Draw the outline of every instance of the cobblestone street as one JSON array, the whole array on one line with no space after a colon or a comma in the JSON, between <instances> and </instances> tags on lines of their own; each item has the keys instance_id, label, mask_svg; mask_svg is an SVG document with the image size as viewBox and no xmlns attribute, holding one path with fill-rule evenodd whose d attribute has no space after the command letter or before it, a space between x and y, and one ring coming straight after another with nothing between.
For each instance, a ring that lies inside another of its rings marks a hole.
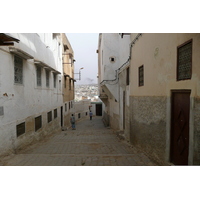
<instances>
[{"instance_id":1,"label":"cobblestone street","mask_svg":"<svg viewBox=\"0 0 200 200\"><path fill-rule=\"evenodd\" d=\"M88 118L78 122L76 125L76 130L69 130L63 131L58 134L48 138L47 140L39 142L25 149L19 151L14 155L9 158L3 160L1 165L12 166L154 166L158 165L151 160L140 150L119 139L114 131L103 126L101 117L95 117L90 121Z\"/></svg>"}]
</instances>

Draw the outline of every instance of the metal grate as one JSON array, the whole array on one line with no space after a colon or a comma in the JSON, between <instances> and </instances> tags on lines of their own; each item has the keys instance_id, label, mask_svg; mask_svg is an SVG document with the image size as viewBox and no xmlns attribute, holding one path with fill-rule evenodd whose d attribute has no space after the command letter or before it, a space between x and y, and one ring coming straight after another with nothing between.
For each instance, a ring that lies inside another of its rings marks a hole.
<instances>
[{"instance_id":1,"label":"metal grate","mask_svg":"<svg viewBox=\"0 0 200 200\"><path fill-rule=\"evenodd\" d=\"M15 83L22 84L23 84L23 59L22 59L19 57L15 56L14 59L14 74L15 72L14 77L14 79Z\"/></svg>"},{"instance_id":2,"label":"metal grate","mask_svg":"<svg viewBox=\"0 0 200 200\"><path fill-rule=\"evenodd\" d=\"M35 118L35 131L36 131L42 127L42 116L39 116Z\"/></svg>"},{"instance_id":3,"label":"metal grate","mask_svg":"<svg viewBox=\"0 0 200 200\"><path fill-rule=\"evenodd\" d=\"M190 42L178 48L178 54L177 71L177 80L184 80L191 79L192 60L192 43L190 40Z\"/></svg>"},{"instance_id":4,"label":"metal grate","mask_svg":"<svg viewBox=\"0 0 200 200\"><path fill-rule=\"evenodd\" d=\"M47 113L47 115L48 123L52 121L52 111L51 111Z\"/></svg>"},{"instance_id":5,"label":"metal grate","mask_svg":"<svg viewBox=\"0 0 200 200\"><path fill-rule=\"evenodd\" d=\"M140 66L142 67L139 67L139 86L143 86L144 84L144 66Z\"/></svg>"},{"instance_id":6,"label":"metal grate","mask_svg":"<svg viewBox=\"0 0 200 200\"><path fill-rule=\"evenodd\" d=\"M17 137L18 137L23 134L25 133L25 122L22 123L17 125L16 127Z\"/></svg>"}]
</instances>

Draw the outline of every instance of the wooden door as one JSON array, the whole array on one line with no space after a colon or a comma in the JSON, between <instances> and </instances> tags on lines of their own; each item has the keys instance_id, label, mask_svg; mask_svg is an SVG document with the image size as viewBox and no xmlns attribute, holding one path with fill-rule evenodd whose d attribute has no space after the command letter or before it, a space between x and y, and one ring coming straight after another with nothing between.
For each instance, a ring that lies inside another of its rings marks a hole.
<instances>
[{"instance_id":1,"label":"wooden door","mask_svg":"<svg viewBox=\"0 0 200 200\"><path fill-rule=\"evenodd\" d=\"M190 95L191 91L189 90L183 90L181 91L173 91L172 93L171 106L172 104L171 111L171 153L170 151L171 157L171 162L175 164L176 165L188 165L189 142L189 123L190 103Z\"/></svg>"}]
</instances>

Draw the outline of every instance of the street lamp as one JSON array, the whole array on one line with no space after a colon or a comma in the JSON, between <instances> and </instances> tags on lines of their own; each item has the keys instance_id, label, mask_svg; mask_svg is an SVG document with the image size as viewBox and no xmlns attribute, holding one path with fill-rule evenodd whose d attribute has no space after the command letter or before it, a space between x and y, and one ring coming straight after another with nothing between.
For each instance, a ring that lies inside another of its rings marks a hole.
<instances>
[{"instance_id":1,"label":"street lamp","mask_svg":"<svg viewBox=\"0 0 200 200\"><path fill-rule=\"evenodd\" d=\"M84 69L83 67L79 69L79 80L81 80L81 70Z\"/></svg>"},{"instance_id":2,"label":"street lamp","mask_svg":"<svg viewBox=\"0 0 200 200\"><path fill-rule=\"evenodd\" d=\"M79 79L75 79L77 80L81 80L81 70L84 69L83 67L79 69L79 73L75 73L73 74L78 74L79 75Z\"/></svg>"}]
</instances>

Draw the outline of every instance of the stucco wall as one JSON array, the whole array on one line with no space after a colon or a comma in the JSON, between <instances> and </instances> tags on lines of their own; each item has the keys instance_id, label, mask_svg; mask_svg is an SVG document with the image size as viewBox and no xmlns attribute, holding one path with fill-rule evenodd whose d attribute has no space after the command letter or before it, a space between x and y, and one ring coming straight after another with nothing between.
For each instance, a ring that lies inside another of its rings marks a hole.
<instances>
[{"instance_id":1,"label":"stucco wall","mask_svg":"<svg viewBox=\"0 0 200 200\"><path fill-rule=\"evenodd\" d=\"M42 68L41 76L42 84L41 86L37 86L36 71L36 67L33 60L36 59L45 63L58 71L62 74L62 61L61 56L62 52L59 38L53 38L51 34L22 34L14 33L10 35L19 39L20 40L19 44L15 43L14 47L18 48L24 51L34 57L34 59L30 59L27 60L23 59L23 84L18 84L14 83L14 55L10 53L8 47L0 47L0 106L3 110L0 116L0 154L7 151L11 151L15 149L31 143L31 142L40 138L44 135L56 133L59 130L61 130L60 117L60 108L63 104L61 75L57 75L56 82L56 88L54 88L53 81L53 73L50 71L49 78L49 87L46 87L46 76L45 69ZM22 123L25 122L25 132L17 138L16 129L16 125ZM35 131L35 117L40 115L42 115L42 126L39 130ZM52 120L49 124L47 121L47 112L52 111ZM57 117L55 120L53 110L57 108Z\"/></svg>"},{"instance_id":2,"label":"stucco wall","mask_svg":"<svg viewBox=\"0 0 200 200\"><path fill-rule=\"evenodd\" d=\"M165 160L166 140L166 98L164 97L135 97L131 96L130 99L130 139L131 143L138 145L144 150L155 157L160 159Z\"/></svg>"},{"instance_id":3,"label":"stucco wall","mask_svg":"<svg viewBox=\"0 0 200 200\"><path fill-rule=\"evenodd\" d=\"M200 120L200 98L195 98L194 101L194 150L193 159L194 165L200 165L200 122L199 124Z\"/></svg>"}]
</instances>

